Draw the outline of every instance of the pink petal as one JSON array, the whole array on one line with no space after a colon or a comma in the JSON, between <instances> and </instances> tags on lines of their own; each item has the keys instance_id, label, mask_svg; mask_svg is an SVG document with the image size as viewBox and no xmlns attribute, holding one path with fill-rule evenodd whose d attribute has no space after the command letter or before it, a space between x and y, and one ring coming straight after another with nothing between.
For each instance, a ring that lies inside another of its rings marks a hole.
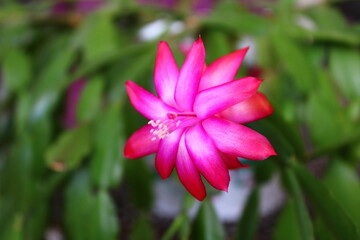
<instances>
[{"instance_id":1,"label":"pink petal","mask_svg":"<svg viewBox=\"0 0 360 240\"><path fill-rule=\"evenodd\" d=\"M144 116L149 119L155 120L165 118L168 112L176 112L175 109L167 105L162 101L156 97L151 93L141 87L135 83L131 81L126 81L126 89L130 100L135 109Z\"/></svg>"},{"instance_id":2,"label":"pink petal","mask_svg":"<svg viewBox=\"0 0 360 240\"><path fill-rule=\"evenodd\" d=\"M177 155L176 164L176 169L180 180L187 190L196 198L201 201L206 197L206 191L204 185L202 181L199 173L190 157L185 144L185 138L183 133L180 141Z\"/></svg>"},{"instance_id":3,"label":"pink petal","mask_svg":"<svg viewBox=\"0 0 360 240\"><path fill-rule=\"evenodd\" d=\"M124 148L124 156L127 158L134 159L142 157L156 152L158 148L159 144L159 139L152 141L152 138L155 136L149 132L153 128L149 125L145 125L145 126L141 128L134 133L130 137L127 141Z\"/></svg>"},{"instance_id":4,"label":"pink petal","mask_svg":"<svg viewBox=\"0 0 360 240\"><path fill-rule=\"evenodd\" d=\"M216 86L232 81L235 77L238 70L248 49L248 47L236 51L229 54L218 59L211 64L209 66L206 70L200 81L199 90L203 90L212 87Z\"/></svg>"},{"instance_id":5,"label":"pink petal","mask_svg":"<svg viewBox=\"0 0 360 240\"><path fill-rule=\"evenodd\" d=\"M249 128L239 124L223 119L212 117L203 121L203 125L207 133L211 138L216 146L220 151L230 155L237 156L248 159L253 160L262 160L267 158L272 155L276 155L275 151L268 140L264 136Z\"/></svg>"},{"instance_id":6,"label":"pink petal","mask_svg":"<svg viewBox=\"0 0 360 240\"><path fill-rule=\"evenodd\" d=\"M155 69L154 79L156 91L160 98L166 103L173 106L175 105L174 95L177 79L178 79L179 71L175 61L173 55L169 46L166 42L161 41L159 44L158 49L156 60Z\"/></svg>"},{"instance_id":7,"label":"pink petal","mask_svg":"<svg viewBox=\"0 0 360 240\"><path fill-rule=\"evenodd\" d=\"M164 179L169 177L173 169L175 162L177 154L180 139L184 129L178 129L160 141L159 147L157 153L155 161L155 166L161 177Z\"/></svg>"},{"instance_id":8,"label":"pink petal","mask_svg":"<svg viewBox=\"0 0 360 240\"><path fill-rule=\"evenodd\" d=\"M220 190L227 191L230 179L228 170L212 141L207 135L204 130L201 124L197 124L192 127L186 132L186 146L191 157L197 168L200 172L213 187Z\"/></svg>"},{"instance_id":9,"label":"pink petal","mask_svg":"<svg viewBox=\"0 0 360 240\"><path fill-rule=\"evenodd\" d=\"M249 165L245 165L240 162L236 156L234 156L219 152L228 169L234 169L245 168L249 167Z\"/></svg>"},{"instance_id":10,"label":"pink petal","mask_svg":"<svg viewBox=\"0 0 360 240\"><path fill-rule=\"evenodd\" d=\"M220 113L220 116L229 120L240 123L246 123L258 120L270 115L273 113L273 108L263 93L258 92L248 99L241 102L226 109Z\"/></svg>"},{"instance_id":11,"label":"pink petal","mask_svg":"<svg viewBox=\"0 0 360 240\"><path fill-rule=\"evenodd\" d=\"M217 86L203 90L204 91L199 92L195 100L194 107L194 111L199 118L203 119L210 116L249 98L256 93L257 90L261 83L261 80L251 77L246 77L240 79Z\"/></svg>"},{"instance_id":12,"label":"pink petal","mask_svg":"<svg viewBox=\"0 0 360 240\"><path fill-rule=\"evenodd\" d=\"M192 110L193 103L197 92L204 65L205 51L203 43L200 37L193 45L180 71L179 78L176 87L175 95L175 99L178 105L184 110Z\"/></svg>"}]
</instances>

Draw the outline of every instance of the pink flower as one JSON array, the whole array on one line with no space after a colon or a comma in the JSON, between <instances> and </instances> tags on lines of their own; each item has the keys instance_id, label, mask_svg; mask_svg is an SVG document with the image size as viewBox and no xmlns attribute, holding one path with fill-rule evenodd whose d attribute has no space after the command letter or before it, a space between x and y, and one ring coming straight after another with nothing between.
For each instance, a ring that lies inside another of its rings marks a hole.
<instances>
[{"instance_id":1,"label":"pink flower","mask_svg":"<svg viewBox=\"0 0 360 240\"><path fill-rule=\"evenodd\" d=\"M130 137L125 145L124 152L125 157L133 159L156 153L155 164L157 170L163 179L168 178L175 166L180 180L187 190L199 200L203 200L206 195L205 187L201 179L201 175L216 189L227 191L230 179L228 169L234 169L244 167L239 161L237 157L253 160L262 160L276 154L268 140L260 134L242 124L257 120L271 114L273 110L265 96L257 91L261 83L259 79L249 77L233 80L248 48L236 51L218 59L207 67L204 63L205 51L201 37L192 46L181 69L179 71L167 42L159 42L154 78L157 97L131 81L126 81L126 88L131 102L135 109L150 120L148 125L141 128Z\"/></svg>"}]
</instances>

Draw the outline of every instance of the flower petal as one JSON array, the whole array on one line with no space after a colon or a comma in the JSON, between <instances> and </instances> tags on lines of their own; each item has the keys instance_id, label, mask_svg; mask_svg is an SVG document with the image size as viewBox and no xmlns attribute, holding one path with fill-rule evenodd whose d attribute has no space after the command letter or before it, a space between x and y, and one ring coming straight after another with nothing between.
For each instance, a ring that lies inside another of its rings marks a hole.
<instances>
[{"instance_id":1,"label":"flower petal","mask_svg":"<svg viewBox=\"0 0 360 240\"><path fill-rule=\"evenodd\" d=\"M273 108L269 102L264 94L258 92L251 97L241 102L226 109L220 113L220 116L229 120L240 123L246 123L258 120L268 116L273 113Z\"/></svg>"},{"instance_id":2,"label":"flower petal","mask_svg":"<svg viewBox=\"0 0 360 240\"><path fill-rule=\"evenodd\" d=\"M228 169L233 169L246 168L250 166L248 165L242 164L236 156L234 156L227 154L219 152Z\"/></svg>"},{"instance_id":3,"label":"flower petal","mask_svg":"<svg viewBox=\"0 0 360 240\"><path fill-rule=\"evenodd\" d=\"M192 110L193 103L198 89L200 79L203 71L205 56L205 51L203 43L200 37L197 41L195 41L180 71L179 78L176 87L175 95L175 99L178 105L184 110Z\"/></svg>"},{"instance_id":4,"label":"flower petal","mask_svg":"<svg viewBox=\"0 0 360 240\"><path fill-rule=\"evenodd\" d=\"M155 136L149 132L153 128L149 125L145 125L145 126L141 128L131 135L129 139L127 141L124 148L124 156L127 158L134 159L142 157L156 152L158 148L159 144L159 139L153 140L151 139Z\"/></svg>"},{"instance_id":5,"label":"flower petal","mask_svg":"<svg viewBox=\"0 0 360 240\"><path fill-rule=\"evenodd\" d=\"M155 166L161 177L164 179L169 177L173 169L175 162L177 154L179 143L181 136L183 133L184 129L178 129L160 141L159 147L157 153L155 161Z\"/></svg>"},{"instance_id":6,"label":"flower petal","mask_svg":"<svg viewBox=\"0 0 360 240\"><path fill-rule=\"evenodd\" d=\"M191 157L197 168L200 172L213 187L220 190L227 191L230 179L228 170L211 139L208 137L201 124L197 124L192 127L186 132L185 137L186 146Z\"/></svg>"},{"instance_id":7,"label":"flower petal","mask_svg":"<svg viewBox=\"0 0 360 240\"><path fill-rule=\"evenodd\" d=\"M176 112L175 109L167 105L162 101L156 97L151 93L141 87L135 83L131 81L126 81L126 89L130 100L135 109L144 116L149 119L157 120L165 117L168 112Z\"/></svg>"},{"instance_id":8,"label":"flower petal","mask_svg":"<svg viewBox=\"0 0 360 240\"><path fill-rule=\"evenodd\" d=\"M214 117L204 120L203 123L204 129L211 138L216 146L220 151L230 155L237 156L248 159L253 160L262 160L267 158L272 155L276 155L275 151L268 140L264 136L249 128L239 124L226 120Z\"/></svg>"},{"instance_id":9,"label":"flower petal","mask_svg":"<svg viewBox=\"0 0 360 240\"><path fill-rule=\"evenodd\" d=\"M245 55L249 48L248 47L241 49L231 53L216 60L208 66L201 79L199 87L199 90L203 90L212 87L220 85L234 80L236 74L242 62Z\"/></svg>"},{"instance_id":10,"label":"flower petal","mask_svg":"<svg viewBox=\"0 0 360 240\"><path fill-rule=\"evenodd\" d=\"M176 165L176 169L180 180L187 190L196 198L201 201L206 197L206 191L204 185L202 181L199 173L190 157L185 144L185 135L183 134L180 140L177 154Z\"/></svg>"},{"instance_id":11,"label":"flower petal","mask_svg":"<svg viewBox=\"0 0 360 240\"><path fill-rule=\"evenodd\" d=\"M170 105L174 106L175 103L174 96L175 89L179 73L179 71L175 61L173 55L169 46L166 42L160 41L157 54L155 67L154 80L156 91L159 97L166 103Z\"/></svg>"},{"instance_id":12,"label":"flower petal","mask_svg":"<svg viewBox=\"0 0 360 240\"><path fill-rule=\"evenodd\" d=\"M259 86L260 86L261 80L251 77L246 77L240 79L217 86L203 90L204 91L199 92L195 100L194 107L194 111L198 117L203 119L221 111L238 103L245 100L255 94Z\"/></svg>"}]
</instances>

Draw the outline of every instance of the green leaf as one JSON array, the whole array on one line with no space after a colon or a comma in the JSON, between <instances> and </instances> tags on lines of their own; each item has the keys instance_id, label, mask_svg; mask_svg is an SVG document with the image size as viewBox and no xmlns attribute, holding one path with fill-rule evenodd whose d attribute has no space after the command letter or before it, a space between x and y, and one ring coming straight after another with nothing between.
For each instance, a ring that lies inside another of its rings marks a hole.
<instances>
[{"instance_id":1,"label":"green leaf","mask_svg":"<svg viewBox=\"0 0 360 240\"><path fill-rule=\"evenodd\" d=\"M227 34L223 31L216 29L209 28L206 32L203 37L203 40L205 44L207 49L211 49L213 50L207 52L206 57L206 62L210 63L214 61L220 57L230 53L232 49L229 44L228 38Z\"/></svg>"},{"instance_id":2,"label":"green leaf","mask_svg":"<svg viewBox=\"0 0 360 240\"><path fill-rule=\"evenodd\" d=\"M319 217L318 216L315 220L314 228L316 237L316 240L336 240L336 239L332 232L330 231L329 230L323 222L321 218Z\"/></svg>"},{"instance_id":3,"label":"green leaf","mask_svg":"<svg viewBox=\"0 0 360 240\"><path fill-rule=\"evenodd\" d=\"M135 223L129 239L132 240L154 240L155 238L154 228L151 225L148 218L146 216L142 215L140 215L140 216L136 221Z\"/></svg>"},{"instance_id":4,"label":"green leaf","mask_svg":"<svg viewBox=\"0 0 360 240\"><path fill-rule=\"evenodd\" d=\"M12 219L10 219L10 227L4 229L0 234L1 239L12 240L23 240L25 239L23 231L23 216L19 214L18 214Z\"/></svg>"},{"instance_id":5,"label":"green leaf","mask_svg":"<svg viewBox=\"0 0 360 240\"><path fill-rule=\"evenodd\" d=\"M86 239L86 234L88 230L87 223L89 220L86 216L87 211L90 210L91 203L91 199L90 186L88 176L86 172L84 170L76 172L65 191L64 221L69 239L75 240L79 240ZM83 220L86 219L86 221Z\"/></svg>"},{"instance_id":6,"label":"green leaf","mask_svg":"<svg viewBox=\"0 0 360 240\"><path fill-rule=\"evenodd\" d=\"M192 230L191 239L204 240L219 240L225 238L225 232L222 224L218 218L210 201L206 200L203 201L192 226Z\"/></svg>"},{"instance_id":7,"label":"green leaf","mask_svg":"<svg viewBox=\"0 0 360 240\"><path fill-rule=\"evenodd\" d=\"M268 117L266 119L274 125L283 135L291 145L296 156L301 159L304 155L305 149L303 141L299 130L297 125L287 120L280 114L275 111L275 112ZM273 107L276 109L276 106Z\"/></svg>"},{"instance_id":8,"label":"green leaf","mask_svg":"<svg viewBox=\"0 0 360 240\"><path fill-rule=\"evenodd\" d=\"M68 130L61 134L57 140L46 152L46 160L47 164L51 166L54 170L58 170L60 171L72 169L78 166L90 150L90 134L88 126L81 126L73 129Z\"/></svg>"},{"instance_id":9,"label":"green leaf","mask_svg":"<svg viewBox=\"0 0 360 240\"><path fill-rule=\"evenodd\" d=\"M334 79L339 87L341 91L345 96L351 100L359 99L360 93L360 83L359 79L360 73L360 53L358 48L333 47L330 51L330 57L329 61L330 71Z\"/></svg>"},{"instance_id":10,"label":"green leaf","mask_svg":"<svg viewBox=\"0 0 360 240\"><path fill-rule=\"evenodd\" d=\"M330 6L324 5L319 5L312 8L309 8L308 14L313 18L317 25L319 29L327 29L331 30L338 29L342 29L346 27L346 22L344 18L337 9L329 7Z\"/></svg>"},{"instance_id":11,"label":"green leaf","mask_svg":"<svg viewBox=\"0 0 360 240\"><path fill-rule=\"evenodd\" d=\"M46 163L44 159L44 149L47 149L51 141L52 131L54 130L52 124L50 117L46 116L40 119L37 123L29 126L28 130L31 140L31 144L33 151L33 155L34 159L32 163L32 173L35 179L40 179L46 171L47 169Z\"/></svg>"},{"instance_id":12,"label":"green leaf","mask_svg":"<svg viewBox=\"0 0 360 240\"><path fill-rule=\"evenodd\" d=\"M343 240L349 240L360 239L360 235L359 230L349 215L341 205L338 200L334 197L326 186L311 174L303 167L297 164L294 164L293 168L295 172L303 191L304 191L314 208L314 210L322 219L330 231L332 231L337 238Z\"/></svg>"},{"instance_id":13,"label":"green leaf","mask_svg":"<svg viewBox=\"0 0 360 240\"><path fill-rule=\"evenodd\" d=\"M148 211L152 207L153 197L152 185L153 181L151 173L148 168L144 161L140 159L135 160L129 160L125 161L125 179L130 191L132 203L142 210Z\"/></svg>"},{"instance_id":14,"label":"green leaf","mask_svg":"<svg viewBox=\"0 0 360 240\"><path fill-rule=\"evenodd\" d=\"M116 210L114 205L108 193L104 191L100 191L95 195L93 202L90 206L88 210L86 219L88 219L87 224L87 228L88 230L86 239L90 240L94 240L103 239L109 240L114 239L112 240L118 239L117 237L119 230L119 224L116 215Z\"/></svg>"},{"instance_id":15,"label":"green leaf","mask_svg":"<svg viewBox=\"0 0 360 240\"><path fill-rule=\"evenodd\" d=\"M323 180L324 182L336 199L338 199L341 205L347 212L355 222L360 229L360 212L359 208L360 198L360 187L359 178L356 173L356 171L343 161L339 159L334 159L330 164L326 172Z\"/></svg>"},{"instance_id":16,"label":"green leaf","mask_svg":"<svg viewBox=\"0 0 360 240\"><path fill-rule=\"evenodd\" d=\"M267 32L268 28L268 22L263 18L243 9L239 3L235 1L220 1L217 5L213 10L210 16L202 19L205 26L216 27L227 30L232 33L242 33L254 35L261 35Z\"/></svg>"},{"instance_id":17,"label":"green leaf","mask_svg":"<svg viewBox=\"0 0 360 240\"><path fill-rule=\"evenodd\" d=\"M68 73L74 60L76 56L76 52L70 48L66 48L61 51L57 52L50 62L45 65L40 74L39 79L36 83L35 92L36 97L40 100L45 96L47 96L51 94L56 93L64 89L72 79L68 79Z\"/></svg>"},{"instance_id":18,"label":"green leaf","mask_svg":"<svg viewBox=\"0 0 360 240\"><path fill-rule=\"evenodd\" d=\"M109 78L111 81L110 95L113 100L123 100L126 95L125 88L118 88L119 84L124 84L126 80L131 80L137 83L143 87L149 89L146 87L150 86L153 78L153 70L156 53L156 46L153 42L142 46L138 46L131 49L129 48L127 52L122 55L121 58L114 62L109 71ZM131 118L131 121L133 121L137 118ZM128 116L128 113L125 114Z\"/></svg>"},{"instance_id":19,"label":"green leaf","mask_svg":"<svg viewBox=\"0 0 360 240\"><path fill-rule=\"evenodd\" d=\"M303 198L299 183L295 177L293 172L289 169L285 169L283 173L283 180L287 187L289 194L293 197L295 210L296 210L296 218L297 222L296 224L299 228L300 235L300 239L305 240L310 240L314 239L313 229L311 220Z\"/></svg>"},{"instance_id":20,"label":"green leaf","mask_svg":"<svg viewBox=\"0 0 360 240\"><path fill-rule=\"evenodd\" d=\"M251 240L255 238L257 229L258 228L259 218L259 188L255 187L252 192L250 196L248 197L244 210L243 214L241 218L237 224L237 228L234 239L237 240Z\"/></svg>"},{"instance_id":21,"label":"green leaf","mask_svg":"<svg viewBox=\"0 0 360 240\"><path fill-rule=\"evenodd\" d=\"M33 207L29 212L29 215L32 217L27 217L25 224L24 230L26 238L26 240L35 240L42 239L43 236L47 226L48 208L48 202L46 201L40 201L35 203Z\"/></svg>"},{"instance_id":22,"label":"green leaf","mask_svg":"<svg viewBox=\"0 0 360 240\"><path fill-rule=\"evenodd\" d=\"M301 234L297 220L296 214L296 210L294 201L291 197L288 201L281 213L277 221L274 233L273 239L276 240L302 240L301 235Z\"/></svg>"},{"instance_id":23,"label":"green leaf","mask_svg":"<svg viewBox=\"0 0 360 240\"><path fill-rule=\"evenodd\" d=\"M287 72L291 77L298 91L304 94L308 91L314 88L315 71L309 61L307 57L302 50L302 46L298 44L292 39L286 36L283 30L275 29L271 35L271 42L273 46L278 59L280 60L280 62L284 67Z\"/></svg>"},{"instance_id":24,"label":"green leaf","mask_svg":"<svg viewBox=\"0 0 360 240\"><path fill-rule=\"evenodd\" d=\"M65 223L69 239L76 240L91 240L104 239L109 240L116 239L119 231L118 227L119 225L115 213L116 213L115 208L108 194L103 191L96 193L92 193L88 175L84 170L76 173L65 192Z\"/></svg>"},{"instance_id":25,"label":"green leaf","mask_svg":"<svg viewBox=\"0 0 360 240\"><path fill-rule=\"evenodd\" d=\"M34 160L33 156L33 150L31 142L31 138L26 134L24 134L17 139L13 146L10 158L5 163L4 170L4 178L0 179L7 183L2 190L15 202L16 209L20 211L26 211L31 203L34 197L36 183L32 174L32 169Z\"/></svg>"},{"instance_id":26,"label":"green leaf","mask_svg":"<svg viewBox=\"0 0 360 240\"><path fill-rule=\"evenodd\" d=\"M185 214L181 214L175 218L170 226L165 233L161 239L162 240L169 240L173 238L177 231L178 232L185 224L186 226L189 221L189 217Z\"/></svg>"},{"instance_id":27,"label":"green leaf","mask_svg":"<svg viewBox=\"0 0 360 240\"><path fill-rule=\"evenodd\" d=\"M81 94L77 107L77 119L81 122L87 122L92 120L96 115L100 109L101 105L102 96L102 92L104 87L104 80L101 76L96 76L87 81L85 86Z\"/></svg>"},{"instance_id":28,"label":"green leaf","mask_svg":"<svg viewBox=\"0 0 360 240\"><path fill-rule=\"evenodd\" d=\"M124 162L122 148L124 141L124 136L122 122L120 118L120 108L119 104L112 104L101 114L98 117L95 127L94 145L95 151L90 164L90 169L91 179L94 184L103 188L115 187L119 182L123 174L123 166Z\"/></svg>"},{"instance_id":29,"label":"green leaf","mask_svg":"<svg viewBox=\"0 0 360 240\"><path fill-rule=\"evenodd\" d=\"M5 57L3 64L4 84L9 90L14 91L24 90L26 88L26 84L28 83L32 76L32 72L30 59L28 57L24 52L19 49L11 49Z\"/></svg>"},{"instance_id":30,"label":"green leaf","mask_svg":"<svg viewBox=\"0 0 360 240\"><path fill-rule=\"evenodd\" d=\"M258 184L262 184L267 182L270 181L271 178L276 170L276 166L273 161L263 161L259 164L255 164L257 165L252 166L254 170L254 176Z\"/></svg>"},{"instance_id":31,"label":"green leaf","mask_svg":"<svg viewBox=\"0 0 360 240\"><path fill-rule=\"evenodd\" d=\"M317 148L318 148L330 145L340 141L346 138L351 132L352 127L348 122L346 112L339 106L333 104L329 104L329 102L322 98L319 94L314 92L310 96L307 107L307 119L310 131L311 137ZM342 125L342 128L337 127Z\"/></svg>"},{"instance_id":32,"label":"green leaf","mask_svg":"<svg viewBox=\"0 0 360 240\"><path fill-rule=\"evenodd\" d=\"M79 31L76 41L80 42L79 44L83 44L83 48L85 56L85 60L87 63L95 61L106 57L114 52L118 50L116 30L115 25L112 21L112 16L107 12L98 12L88 17L82 27Z\"/></svg>"},{"instance_id":33,"label":"green leaf","mask_svg":"<svg viewBox=\"0 0 360 240\"><path fill-rule=\"evenodd\" d=\"M27 92L24 92L20 93L17 99L15 107L15 126L16 134L19 135L24 132L29 126L31 111L32 104L32 100L31 95Z\"/></svg>"}]
</instances>

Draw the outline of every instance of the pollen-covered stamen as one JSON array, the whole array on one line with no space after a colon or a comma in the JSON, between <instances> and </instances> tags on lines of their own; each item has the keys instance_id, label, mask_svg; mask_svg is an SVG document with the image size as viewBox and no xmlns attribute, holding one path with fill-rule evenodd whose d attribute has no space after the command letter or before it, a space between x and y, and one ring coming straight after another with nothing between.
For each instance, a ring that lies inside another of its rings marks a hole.
<instances>
[{"instance_id":1,"label":"pollen-covered stamen","mask_svg":"<svg viewBox=\"0 0 360 240\"><path fill-rule=\"evenodd\" d=\"M154 141L158 138L163 139L167 137L170 133L174 131L179 127L182 122L179 118L180 117L182 119L190 117L195 117L197 116L193 113L180 113L171 112L167 113L167 119L161 120L151 120L147 123L150 124L153 128L149 131L155 136L151 139Z\"/></svg>"},{"instance_id":2,"label":"pollen-covered stamen","mask_svg":"<svg viewBox=\"0 0 360 240\"><path fill-rule=\"evenodd\" d=\"M170 119L166 119L164 120L159 120L153 121L155 120L151 120L147 123L149 124L154 128L149 131L155 136L152 139L153 141L157 139L156 138L164 139L165 138L179 126L181 122L180 120Z\"/></svg>"}]
</instances>

